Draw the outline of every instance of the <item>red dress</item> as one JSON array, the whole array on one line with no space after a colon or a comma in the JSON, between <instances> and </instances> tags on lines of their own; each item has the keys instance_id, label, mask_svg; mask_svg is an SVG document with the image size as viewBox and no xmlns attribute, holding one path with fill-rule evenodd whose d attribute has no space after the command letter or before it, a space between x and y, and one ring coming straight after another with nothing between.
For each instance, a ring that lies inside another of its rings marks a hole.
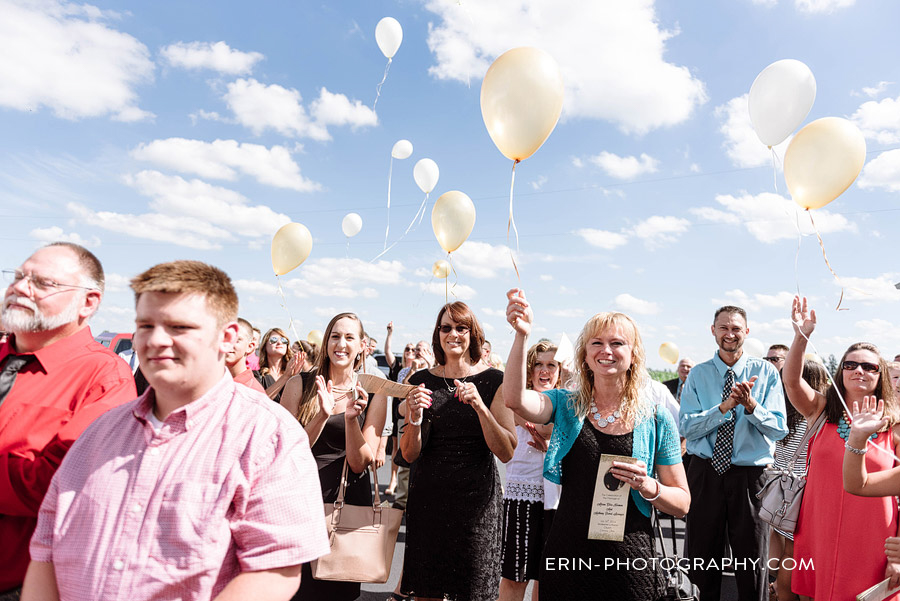
<instances>
[{"instance_id":1,"label":"red dress","mask_svg":"<svg viewBox=\"0 0 900 601\"><path fill-rule=\"evenodd\" d=\"M885 538L897 535L898 513L895 497L859 497L843 491L842 468L845 441L838 434L836 424L825 423L821 432L809 443L810 465L797 529L795 533L794 559L798 562L792 576L792 592L819 600L852 601L861 592L883 580L887 561L884 552ZM871 444L865 458L868 473L890 469L894 463L891 455L872 449ZM874 443L887 451L894 452L891 432L879 433ZM900 595L894 595L888 601L900 601Z\"/></svg>"}]
</instances>

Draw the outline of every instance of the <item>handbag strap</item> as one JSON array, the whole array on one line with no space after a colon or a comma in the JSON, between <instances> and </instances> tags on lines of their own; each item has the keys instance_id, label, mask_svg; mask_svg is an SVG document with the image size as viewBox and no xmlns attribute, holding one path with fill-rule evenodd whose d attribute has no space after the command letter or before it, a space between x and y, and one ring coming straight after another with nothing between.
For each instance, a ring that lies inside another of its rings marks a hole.
<instances>
[{"instance_id":1,"label":"handbag strap","mask_svg":"<svg viewBox=\"0 0 900 601\"><path fill-rule=\"evenodd\" d=\"M823 427L826 419L825 409L824 407L811 426L807 427L803 437L797 446L788 462L788 468L791 472L803 449L807 448L810 438L816 435ZM809 458L807 455L807 462Z\"/></svg>"},{"instance_id":2,"label":"handbag strap","mask_svg":"<svg viewBox=\"0 0 900 601\"><path fill-rule=\"evenodd\" d=\"M346 487L348 484L348 462L346 456L343 465L341 481L337 498L334 503L336 507L343 507ZM372 465L370 464L366 466L366 470L368 470L372 473L375 485L375 492L373 500L373 508L378 510L381 503L377 471L376 469L372 469Z\"/></svg>"}]
</instances>

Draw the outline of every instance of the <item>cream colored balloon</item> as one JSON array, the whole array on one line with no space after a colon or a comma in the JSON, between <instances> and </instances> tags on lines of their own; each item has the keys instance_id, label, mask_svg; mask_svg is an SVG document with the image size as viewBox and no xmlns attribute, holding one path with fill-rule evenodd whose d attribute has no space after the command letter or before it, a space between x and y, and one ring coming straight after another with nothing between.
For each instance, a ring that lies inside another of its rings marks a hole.
<instances>
[{"instance_id":1,"label":"cream colored balloon","mask_svg":"<svg viewBox=\"0 0 900 601\"><path fill-rule=\"evenodd\" d=\"M679 355L679 350L675 344L668 342L660 344L659 350L659 354L662 359L671 364L677 363Z\"/></svg>"},{"instance_id":2,"label":"cream colored balloon","mask_svg":"<svg viewBox=\"0 0 900 601\"><path fill-rule=\"evenodd\" d=\"M307 336L307 342L316 346L320 348L323 340L323 335L322 331L316 330L311 330Z\"/></svg>"},{"instance_id":3,"label":"cream colored balloon","mask_svg":"<svg viewBox=\"0 0 900 601\"><path fill-rule=\"evenodd\" d=\"M474 226L476 216L475 207L471 199L465 194L459 191L449 191L440 196L433 207L432 218L433 229L438 242L446 252L453 252L468 238Z\"/></svg>"},{"instance_id":4,"label":"cream colored balloon","mask_svg":"<svg viewBox=\"0 0 900 601\"><path fill-rule=\"evenodd\" d=\"M288 223L280 228L273 237L271 248L272 265L276 275L284 275L297 267L305 261L311 253L312 245L312 238L310 232L304 225L297 223Z\"/></svg>"},{"instance_id":5,"label":"cream colored balloon","mask_svg":"<svg viewBox=\"0 0 900 601\"><path fill-rule=\"evenodd\" d=\"M435 277L441 279L447 278L451 270L449 262L445 260L437 260L433 265L432 272Z\"/></svg>"},{"instance_id":6,"label":"cream colored balloon","mask_svg":"<svg viewBox=\"0 0 900 601\"><path fill-rule=\"evenodd\" d=\"M563 83L558 64L548 53L534 47L520 47L508 51L497 58L488 70L483 80L481 91L481 107L484 122L491 138L503 155L512 160L523 160L537 151L554 129L559 119L563 103Z\"/></svg>"},{"instance_id":7,"label":"cream colored balloon","mask_svg":"<svg viewBox=\"0 0 900 601\"><path fill-rule=\"evenodd\" d=\"M806 209L821 208L842 194L855 180L864 165L866 152L865 139L857 127L845 118L827 117L809 123L794 136L785 153L784 164L785 181L793 199L798 205Z\"/></svg>"}]
</instances>

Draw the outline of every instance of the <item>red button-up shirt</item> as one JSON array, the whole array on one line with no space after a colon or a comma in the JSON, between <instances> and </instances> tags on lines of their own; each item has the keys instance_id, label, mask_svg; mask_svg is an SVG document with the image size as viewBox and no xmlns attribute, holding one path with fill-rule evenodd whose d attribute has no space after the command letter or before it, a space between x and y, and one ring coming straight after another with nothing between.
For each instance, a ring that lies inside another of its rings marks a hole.
<instances>
[{"instance_id":1,"label":"red button-up shirt","mask_svg":"<svg viewBox=\"0 0 900 601\"><path fill-rule=\"evenodd\" d=\"M31 354L37 358L20 371L11 390L0 407L0 592L21 586L28 563L28 544L35 526L38 510L52 477L72 443L93 420L110 408L137 397L133 377L127 364L109 350L94 341L88 326L73 334ZM0 367L4 364L8 355L16 353L11 343L0 345Z\"/></svg>"},{"instance_id":2,"label":"red button-up shirt","mask_svg":"<svg viewBox=\"0 0 900 601\"><path fill-rule=\"evenodd\" d=\"M143 396L100 417L76 442L53 480L41 509L30 551L34 560L53 563L61 600L128 601L147 599L212 600L239 572L277 569L309 561L329 552L318 474L305 431L285 409L261 394L234 382L228 373L207 394L169 414L157 432L149 420L154 404L154 392L151 388Z\"/></svg>"}]
</instances>

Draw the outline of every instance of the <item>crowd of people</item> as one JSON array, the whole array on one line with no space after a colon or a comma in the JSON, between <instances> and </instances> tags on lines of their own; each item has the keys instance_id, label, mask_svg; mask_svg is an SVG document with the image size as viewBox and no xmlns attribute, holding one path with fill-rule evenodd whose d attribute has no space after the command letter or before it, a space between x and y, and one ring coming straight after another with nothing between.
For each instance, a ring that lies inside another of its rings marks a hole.
<instances>
[{"instance_id":1,"label":"crowd of people","mask_svg":"<svg viewBox=\"0 0 900 601\"><path fill-rule=\"evenodd\" d=\"M645 601L665 598L667 582L653 533L659 514L686 518L684 556L679 560L704 601L719 600L723 570L733 570L739 599L849 599L884 580L900 585L900 471L895 454L900 435L900 356L888 363L873 344L859 341L845 351L833 375L806 352L817 318L805 299L796 297L790 309L794 340L771 346L763 359L744 352L749 317L741 307L723 306L712 315L713 356L700 363L681 357L674 378L663 385L650 377L639 327L623 312L599 312L584 325L569 359L548 339L529 342L537 317L523 290L508 291L506 318L515 333L505 366L493 350L473 310L461 301L441 306L429 339L406 343L400 356L393 355L393 322L386 327L384 375L373 359L378 344L353 312L333 316L318 345L291 339L281 328L261 332L238 314L238 296L224 271L197 261L158 264L131 280L135 301L134 355L127 362L94 341L88 324L104 294L103 268L93 253L66 241L40 248L6 276L0 348L0 600L107 599L245 599L349 601L360 597L360 583L315 579L311 563L331 550L322 505L335 503L345 475L344 503L363 507L374 503L370 471L390 462L389 503L405 511L406 535L402 572L390 600L522 601L532 581L532 600L607 599ZM759 494L770 467L805 475L807 483L796 530L775 529L761 520ZM367 392L361 373L408 385L401 398ZM597 507L615 497L619 505L612 521ZM497 461L507 464L503 483Z\"/></svg>"}]
</instances>

